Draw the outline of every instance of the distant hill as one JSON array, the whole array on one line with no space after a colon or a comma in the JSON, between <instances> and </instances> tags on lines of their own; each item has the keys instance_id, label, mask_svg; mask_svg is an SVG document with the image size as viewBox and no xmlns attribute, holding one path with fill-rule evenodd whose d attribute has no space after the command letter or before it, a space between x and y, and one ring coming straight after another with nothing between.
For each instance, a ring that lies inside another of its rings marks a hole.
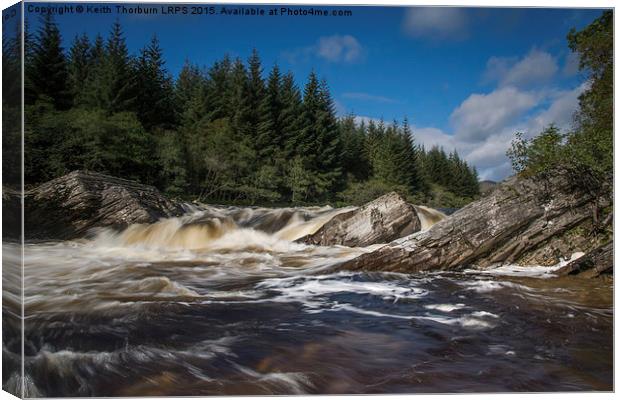
<instances>
[{"instance_id":1,"label":"distant hill","mask_svg":"<svg viewBox=\"0 0 620 400\"><path fill-rule=\"evenodd\" d=\"M489 180L486 180L479 182L480 193L483 195L487 194L495 188L498 184L498 182L493 181Z\"/></svg>"}]
</instances>

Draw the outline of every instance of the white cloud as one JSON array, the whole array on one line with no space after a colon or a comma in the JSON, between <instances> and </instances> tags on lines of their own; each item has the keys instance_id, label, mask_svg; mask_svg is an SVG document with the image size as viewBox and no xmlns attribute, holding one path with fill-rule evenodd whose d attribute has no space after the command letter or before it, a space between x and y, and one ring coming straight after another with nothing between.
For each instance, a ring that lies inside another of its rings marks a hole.
<instances>
[{"instance_id":1,"label":"white cloud","mask_svg":"<svg viewBox=\"0 0 620 400\"><path fill-rule=\"evenodd\" d=\"M486 80L498 82L500 86L506 86L527 87L536 84L548 82L557 73L558 69L557 62L549 53L534 49L521 59L506 57L492 57L488 60L485 75Z\"/></svg>"},{"instance_id":2,"label":"white cloud","mask_svg":"<svg viewBox=\"0 0 620 400\"><path fill-rule=\"evenodd\" d=\"M282 52L282 57L286 58L290 63L295 64L299 62L306 62L313 58L320 58L332 63L353 63L363 60L365 55L365 50L358 40L353 35L333 35L319 38L316 43L308 46L295 49L291 51L286 51Z\"/></svg>"},{"instance_id":3,"label":"white cloud","mask_svg":"<svg viewBox=\"0 0 620 400\"><path fill-rule=\"evenodd\" d=\"M394 99L382 96L374 95L366 93L360 92L348 92L342 94L342 97L352 99L366 101L382 103L398 103L398 101Z\"/></svg>"},{"instance_id":4,"label":"white cloud","mask_svg":"<svg viewBox=\"0 0 620 400\"><path fill-rule=\"evenodd\" d=\"M356 124L360 124L360 123L364 122L364 124L367 124L372 121L376 124L378 124L382 121L380 119L366 116L355 115L357 116L354 116L354 120Z\"/></svg>"},{"instance_id":5,"label":"white cloud","mask_svg":"<svg viewBox=\"0 0 620 400\"><path fill-rule=\"evenodd\" d=\"M537 134L552 122L562 130L569 130L572 126L574 112L578 109L579 101L579 95L587 89L589 84L585 83L571 90L555 92L552 96L552 101L549 107L532 118L528 122L527 131L533 134Z\"/></svg>"},{"instance_id":6,"label":"white cloud","mask_svg":"<svg viewBox=\"0 0 620 400\"><path fill-rule=\"evenodd\" d=\"M460 143L457 144L455 137L444 132L440 129L432 127L420 127L412 126L412 132L416 143L423 145L428 150L433 147L436 146L442 147L448 151L461 147Z\"/></svg>"},{"instance_id":7,"label":"white cloud","mask_svg":"<svg viewBox=\"0 0 620 400\"><path fill-rule=\"evenodd\" d=\"M513 87L504 87L487 94L472 94L453 111L450 117L450 121L459 139L467 141L479 141L498 131L504 126L513 122L526 111L536 106L539 100L536 94L520 91Z\"/></svg>"},{"instance_id":8,"label":"white cloud","mask_svg":"<svg viewBox=\"0 0 620 400\"><path fill-rule=\"evenodd\" d=\"M456 149L466 161L477 168L481 180L502 180L513 173L510 162L506 156L506 152L516 132L524 132L526 137L533 137L540 133L549 123L554 123L562 130L570 129L573 116L578 107L578 96L587 88L587 84L583 84L571 90L557 91L550 91L532 97L535 101L533 106L521 112L519 121L509 122L509 118L504 124L494 123L495 129L485 136L481 135L472 140L471 136L463 135L463 130L459 131L455 126L455 134L452 135L433 127L413 127L413 134L416 141L428 149L435 145L442 146L448 152ZM472 96L481 96L477 105L493 108L491 100L496 99L496 93L506 89L499 89L488 95L472 95L467 99L455 110L468 110L474 112ZM532 114L534 107L540 107L542 103L549 103L546 107ZM498 120L492 117L493 122Z\"/></svg>"},{"instance_id":9,"label":"white cloud","mask_svg":"<svg viewBox=\"0 0 620 400\"><path fill-rule=\"evenodd\" d=\"M350 35L334 35L332 36L319 38L317 45L315 46L316 54L320 57L331 62L345 62L349 63L359 61L363 56L363 48L357 39Z\"/></svg>"},{"instance_id":10,"label":"white cloud","mask_svg":"<svg viewBox=\"0 0 620 400\"><path fill-rule=\"evenodd\" d=\"M564 65L562 73L566 76L572 76L576 75L579 71L579 55L576 53L572 51L566 54Z\"/></svg>"},{"instance_id":11,"label":"white cloud","mask_svg":"<svg viewBox=\"0 0 620 400\"><path fill-rule=\"evenodd\" d=\"M465 9L461 8L447 7L414 7L406 9L403 25L404 32L409 36L418 38L425 37L433 39L462 39L466 37L468 32L469 19Z\"/></svg>"}]
</instances>

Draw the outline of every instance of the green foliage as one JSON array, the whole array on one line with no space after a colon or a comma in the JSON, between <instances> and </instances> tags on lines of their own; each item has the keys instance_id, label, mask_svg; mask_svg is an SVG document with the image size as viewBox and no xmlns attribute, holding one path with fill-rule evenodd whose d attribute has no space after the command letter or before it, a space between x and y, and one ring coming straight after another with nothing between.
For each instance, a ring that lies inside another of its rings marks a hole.
<instances>
[{"instance_id":1,"label":"green foliage","mask_svg":"<svg viewBox=\"0 0 620 400\"><path fill-rule=\"evenodd\" d=\"M410 199L411 203L418 204L423 203L434 208L459 208L463 207L475 199L476 198L465 195L456 193L446 189L445 187L437 184L431 184L429 191L426 197L422 199L415 197Z\"/></svg>"},{"instance_id":2,"label":"green foliage","mask_svg":"<svg viewBox=\"0 0 620 400\"><path fill-rule=\"evenodd\" d=\"M479 185L477 171L471 167L454 152L448 156L441 147L433 147L430 151L426 152L422 149L419 154L419 164L422 170L421 174L427 183L438 185L444 188L455 195L469 200L474 199L479 195ZM428 194L433 194L431 190Z\"/></svg>"},{"instance_id":3,"label":"green foliage","mask_svg":"<svg viewBox=\"0 0 620 400\"><path fill-rule=\"evenodd\" d=\"M259 120L255 144L257 149L261 164L270 163L273 161L282 146L281 112L283 108L282 104L281 83L281 78L279 68L275 65L269 76L266 90L259 107Z\"/></svg>"},{"instance_id":4,"label":"green foliage","mask_svg":"<svg viewBox=\"0 0 620 400\"><path fill-rule=\"evenodd\" d=\"M157 164L161 167L157 179L157 186L161 188L167 193L178 196L182 196L186 191L188 186L186 164L186 148L179 139L179 133L174 131L164 131L158 133L156 149L157 153Z\"/></svg>"},{"instance_id":5,"label":"green foliage","mask_svg":"<svg viewBox=\"0 0 620 400\"><path fill-rule=\"evenodd\" d=\"M519 173L524 173L528 175L535 175L551 169L559 165L564 162L565 150L563 144L565 137L556 126L552 124L536 137L528 140L524 138L523 133L519 132L516 135L507 154L511 160L514 170Z\"/></svg>"},{"instance_id":6,"label":"green foliage","mask_svg":"<svg viewBox=\"0 0 620 400\"><path fill-rule=\"evenodd\" d=\"M78 104L83 101L84 83L87 81L92 62L93 53L91 53L91 48L89 38L84 34L81 36L76 36L71 47L69 54L68 73L69 71L68 79L69 89L74 100Z\"/></svg>"},{"instance_id":7,"label":"green foliage","mask_svg":"<svg viewBox=\"0 0 620 400\"><path fill-rule=\"evenodd\" d=\"M21 112L22 99L21 94L21 40L22 34L18 23L16 29L12 31L5 26L3 33L2 62L2 132L2 153L3 185L17 189L21 186L21 129L22 125Z\"/></svg>"},{"instance_id":8,"label":"green foliage","mask_svg":"<svg viewBox=\"0 0 620 400\"><path fill-rule=\"evenodd\" d=\"M138 59L135 76L137 77L136 99L137 105L136 110L138 117L145 128L150 129L156 127L173 127L175 123L176 114L173 107L174 93L172 79L167 72L164 66L163 54L156 36L154 36L148 46L143 49Z\"/></svg>"},{"instance_id":9,"label":"green foliage","mask_svg":"<svg viewBox=\"0 0 620 400\"><path fill-rule=\"evenodd\" d=\"M580 56L580 68L589 74L589 87L579 98L580 106L575 116L576 123L573 130L563 134L553 125L548 127L536 137L528 140L524 139L522 134L518 133L508 154L516 171L526 175L542 175L557 170L562 170L569 173L575 185L598 194L610 195L613 172L613 11L605 11L599 18L581 31L571 30L568 36L569 48Z\"/></svg>"},{"instance_id":10,"label":"green foliage","mask_svg":"<svg viewBox=\"0 0 620 400\"><path fill-rule=\"evenodd\" d=\"M313 175L307 165L307 161L302 156L298 155L288 162L288 172L286 182L288 188L291 194L291 201L296 204L308 202L310 200L311 188L313 181Z\"/></svg>"},{"instance_id":11,"label":"green foliage","mask_svg":"<svg viewBox=\"0 0 620 400\"><path fill-rule=\"evenodd\" d=\"M152 167L152 150L153 142L149 134L144 130L134 114L125 112L109 115L100 110L73 109L68 111L58 111L51 109L47 103L40 103L27 109L28 124L26 131L25 174L26 182L39 182L51 179L77 169L89 169L153 184Z\"/></svg>"},{"instance_id":12,"label":"green foliage","mask_svg":"<svg viewBox=\"0 0 620 400\"><path fill-rule=\"evenodd\" d=\"M65 110L71 106L71 98L68 86L68 79L67 60L61 45L62 39L60 32L50 12L43 17L41 29L32 45L32 54L26 69L28 83L25 95L27 105L32 104L42 98L52 103L56 109Z\"/></svg>"}]
</instances>

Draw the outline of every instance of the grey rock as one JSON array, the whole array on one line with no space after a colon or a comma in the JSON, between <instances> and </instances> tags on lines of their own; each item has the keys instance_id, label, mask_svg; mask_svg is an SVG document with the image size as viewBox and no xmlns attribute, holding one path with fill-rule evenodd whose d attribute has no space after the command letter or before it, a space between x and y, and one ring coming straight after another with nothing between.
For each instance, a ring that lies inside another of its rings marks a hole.
<instances>
[{"instance_id":1,"label":"grey rock","mask_svg":"<svg viewBox=\"0 0 620 400\"><path fill-rule=\"evenodd\" d=\"M490 193L497 187L498 183L494 181L488 180L484 180L479 183L479 186L480 194L484 196Z\"/></svg>"},{"instance_id":2,"label":"grey rock","mask_svg":"<svg viewBox=\"0 0 620 400\"><path fill-rule=\"evenodd\" d=\"M556 275L561 276L575 275L581 278L594 278L604 274L611 274L613 271L613 240L593 250L556 271Z\"/></svg>"},{"instance_id":3,"label":"grey rock","mask_svg":"<svg viewBox=\"0 0 620 400\"><path fill-rule=\"evenodd\" d=\"M94 227L110 227L121 229L136 223L152 223L161 218L183 215L183 208L180 204L163 196L156 188L133 181L87 171L76 171L45 183L25 193L25 240L70 239L86 235Z\"/></svg>"},{"instance_id":4,"label":"grey rock","mask_svg":"<svg viewBox=\"0 0 620 400\"><path fill-rule=\"evenodd\" d=\"M342 245L352 247L360 247L380 243L385 243L421 230L421 224L414 206L410 204L399 194L392 192L376 199L355 210L336 215L316 232L298 240L304 243L318 245Z\"/></svg>"},{"instance_id":5,"label":"grey rock","mask_svg":"<svg viewBox=\"0 0 620 400\"><path fill-rule=\"evenodd\" d=\"M572 241L571 236L581 229L586 232L588 223L592 220L592 210L595 203L601 209L609 205L609 200L575 190L568 178L559 173L547 179L521 178L513 177L503 183L485 197L468 205L425 231L396 240L376 250L344 263L340 267L344 269L413 272L439 270L452 270L471 265L484 268L503 263L548 265L557 263L562 258L567 259L576 251L586 252L601 244L599 239Z\"/></svg>"}]
</instances>

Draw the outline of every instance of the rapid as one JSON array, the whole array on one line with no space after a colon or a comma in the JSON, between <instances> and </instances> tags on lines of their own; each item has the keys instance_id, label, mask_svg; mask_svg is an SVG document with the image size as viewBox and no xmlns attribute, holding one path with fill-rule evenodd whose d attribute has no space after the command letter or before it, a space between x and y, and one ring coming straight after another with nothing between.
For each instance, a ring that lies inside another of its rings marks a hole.
<instances>
[{"instance_id":1,"label":"rapid","mask_svg":"<svg viewBox=\"0 0 620 400\"><path fill-rule=\"evenodd\" d=\"M25 394L30 397L299 394L613 390L612 282L553 277L555 267L502 266L496 269L415 274L344 272L337 265L382 245L361 248L311 246L295 241L314 232L334 216L353 208L312 207L270 209L187 205L187 214L148 225L133 225L124 230L98 229L82 240L30 243L24 247L24 313ZM3 387L13 390L20 388L19 365L21 327L14 317L20 306L20 246L3 243L3 316L5 324L3 339ZM429 208L416 206L424 230L446 216Z\"/></svg>"}]
</instances>

